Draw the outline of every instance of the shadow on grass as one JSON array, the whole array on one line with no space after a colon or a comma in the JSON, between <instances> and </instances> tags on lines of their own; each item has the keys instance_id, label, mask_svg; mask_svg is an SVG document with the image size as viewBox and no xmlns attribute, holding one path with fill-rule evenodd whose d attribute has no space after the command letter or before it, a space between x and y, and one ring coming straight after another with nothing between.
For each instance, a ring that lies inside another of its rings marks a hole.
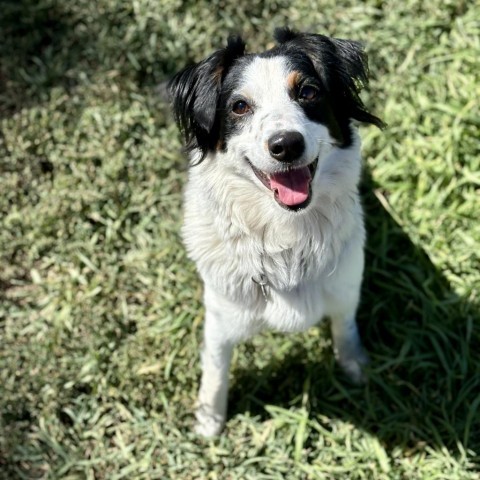
<instances>
[{"instance_id":1,"label":"shadow on grass","mask_svg":"<svg viewBox=\"0 0 480 480\"><path fill-rule=\"evenodd\" d=\"M376 187L370 176L364 180L363 195L368 235L365 277L358 319L362 337L371 357L368 385L361 387L351 386L334 363L332 352L309 352L300 341L281 360L273 361L266 368L235 369L230 396L230 416L247 411L264 419L270 418L264 406L273 405L285 408L299 406L303 394L307 393L310 418L319 421L317 415L339 418L375 435L389 451L398 446L409 453L428 446L437 448L445 445L454 455L459 453L458 444L475 452L479 461L480 439L473 422L479 413L480 385L479 333L473 319L478 317L478 307L458 297L425 253L413 243L382 205L375 193Z\"/></svg>"},{"instance_id":2,"label":"shadow on grass","mask_svg":"<svg viewBox=\"0 0 480 480\"><path fill-rule=\"evenodd\" d=\"M10 116L23 108L28 108L48 101L53 88L59 87L64 92L70 93L77 86L95 83L95 74L102 72L102 81L108 85L109 79L129 78L138 84L148 83L147 62L143 59L138 59L138 68L133 68L128 56L134 56L130 51L141 51L145 39L138 33L134 47L125 43L126 30L128 26L127 20L133 17L133 7L129 5L130 10L121 10L125 6L113 3L107 7L98 6L91 2L68 3L57 0L0 0L0 89L0 118ZM164 65L160 60L156 68L162 76ZM154 78L149 81L154 84Z\"/></svg>"},{"instance_id":3,"label":"shadow on grass","mask_svg":"<svg viewBox=\"0 0 480 480\"><path fill-rule=\"evenodd\" d=\"M8 116L23 108L46 99L51 88L60 85L68 89L76 82L67 72L80 62L82 54L91 42L87 34L80 34L73 20L59 3L52 0L0 0L0 8L2 12L0 19L0 31L2 35L2 43L0 47L0 117Z\"/></svg>"},{"instance_id":4,"label":"shadow on grass","mask_svg":"<svg viewBox=\"0 0 480 480\"><path fill-rule=\"evenodd\" d=\"M147 21L149 17L144 11L140 20L135 12L135 4L127 1L97 3L84 0L77 2L63 2L59 0L0 0L0 118L8 117L22 109L48 101L54 88L59 87L61 93L70 94L75 87L97 85L102 92L102 99L110 90L117 93L119 84L129 84L140 87L154 88L177 68L178 59L172 58L172 51L163 48L163 43L176 38L176 33L166 19L162 22ZM186 44L181 48L172 50L182 58L182 51L189 51ZM178 5L178 14L188 10L188 5ZM150 38L159 38L158 43L151 44ZM145 21L145 30L141 25Z\"/></svg>"}]
</instances>

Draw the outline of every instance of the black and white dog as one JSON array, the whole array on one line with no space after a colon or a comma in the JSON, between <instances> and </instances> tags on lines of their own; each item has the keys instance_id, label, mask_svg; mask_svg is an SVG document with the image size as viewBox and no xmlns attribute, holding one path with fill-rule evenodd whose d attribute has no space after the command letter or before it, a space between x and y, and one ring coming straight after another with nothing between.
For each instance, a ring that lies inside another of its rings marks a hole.
<instances>
[{"instance_id":1,"label":"black and white dog","mask_svg":"<svg viewBox=\"0 0 480 480\"><path fill-rule=\"evenodd\" d=\"M189 255L195 262L203 281L206 313L202 362L203 371L196 414L198 432L208 437L221 432L226 418L229 364L235 344L266 328L289 332L303 331L326 317L330 317L336 358L349 376L357 382L362 380L362 366L368 361L360 341L355 320L363 271L365 231L357 188L361 167L360 142L354 121L382 126L381 120L367 111L359 97L359 91L367 81L367 61L361 45L355 42L281 29L274 32L278 45L261 54L244 54L245 43L238 37L230 38L227 46L198 64L186 68L172 79L169 89L177 122L184 135L192 163L186 187L183 236Z\"/></svg>"}]
</instances>

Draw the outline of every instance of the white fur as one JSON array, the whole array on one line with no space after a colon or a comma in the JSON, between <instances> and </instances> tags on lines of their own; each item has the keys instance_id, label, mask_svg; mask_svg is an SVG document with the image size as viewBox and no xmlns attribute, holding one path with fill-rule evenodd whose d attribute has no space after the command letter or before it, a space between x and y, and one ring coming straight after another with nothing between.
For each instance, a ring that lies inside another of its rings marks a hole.
<instances>
[{"instance_id":1,"label":"white fur","mask_svg":"<svg viewBox=\"0 0 480 480\"><path fill-rule=\"evenodd\" d=\"M363 252L365 235L357 185L360 173L360 143L356 132L353 145L347 149L337 148L326 127L308 119L301 108L289 98L287 91L288 62L285 57L256 58L245 71L240 93L252 101L254 111L250 121L240 134L229 139L226 151L208 155L201 164L191 167L185 193L184 241L190 257L194 260L204 283L204 299L206 312L202 366L203 370L197 412L197 431L206 436L218 435L224 425L227 407L228 376L231 354L235 344L266 328L289 332L303 331L326 317L331 317L335 353L341 365L355 381L362 379L361 367L366 361L356 328L355 319L363 270ZM277 130L299 130L305 138L306 150L299 164L306 165L318 158L317 170L312 183L312 200L307 208L298 212L289 211L277 205L272 193L258 180L245 158L262 171L272 173L280 168L279 163L269 155L265 141ZM268 277L267 301L252 277L258 278L263 273Z\"/></svg>"}]
</instances>

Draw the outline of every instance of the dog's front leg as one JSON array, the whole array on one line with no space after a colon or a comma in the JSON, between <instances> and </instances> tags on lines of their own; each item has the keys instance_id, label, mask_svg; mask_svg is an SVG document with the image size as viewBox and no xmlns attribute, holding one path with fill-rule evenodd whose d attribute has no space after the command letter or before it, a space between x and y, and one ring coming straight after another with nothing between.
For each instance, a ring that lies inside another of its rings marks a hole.
<instances>
[{"instance_id":1,"label":"dog's front leg","mask_svg":"<svg viewBox=\"0 0 480 480\"><path fill-rule=\"evenodd\" d=\"M204 343L201 357L202 363L202 374L196 413L197 424L195 428L196 432L206 437L218 435L223 428L226 418L227 406L229 369L234 343L228 336L221 314L214 309L207 307L204 330Z\"/></svg>"},{"instance_id":2,"label":"dog's front leg","mask_svg":"<svg viewBox=\"0 0 480 480\"><path fill-rule=\"evenodd\" d=\"M364 349L359 335L354 313L346 315L334 315L331 319L331 329L335 356L338 362L346 374L354 383L359 384L364 383L366 379L362 368L368 363L368 357Z\"/></svg>"}]
</instances>

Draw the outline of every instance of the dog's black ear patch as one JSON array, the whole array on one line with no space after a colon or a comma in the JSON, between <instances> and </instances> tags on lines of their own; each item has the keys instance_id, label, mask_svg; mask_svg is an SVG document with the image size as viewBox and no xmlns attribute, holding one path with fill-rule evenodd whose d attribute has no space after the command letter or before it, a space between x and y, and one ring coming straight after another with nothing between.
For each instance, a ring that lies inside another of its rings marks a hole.
<instances>
[{"instance_id":1,"label":"dog's black ear patch","mask_svg":"<svg viewBox=\"0 0 480 480\"><path fill-rule=\"evenodd\" d=\"M347 146L349 143L350 131L349 123L352 118L363 123L373 124L380 128L386 127L381 119L367 111L360 97L360 92L368 83L368 59L362 44L355 41L332 38L323 35L296 33L288 29L281 29L275 32L275 38L281 43L281 47L290 53L302 52L308 56L322 81L333 104L331 109L337 117L337 121Z\"/></svg>"},{"instance_id":2,"label":"dog's black ear patch","mask_svg":"<svg viewBox=\"0 0 480 480\"><path fill-rule=\"evenodd\" d=\"M329 55L333 54L338 60L334 65L333 70L334 74L331 80L333 85L337 82L337 88L335 88L337 95L344 99L351 117L361 122L375 125L380 128L384 128L385 124L381 119L367 111L360 97L360 91L368 85L369 77L368 58L364 49L364 45L359 42L341 39L332 38L328 40L332 43L334 49Z\"/></svg>"},{"instance_id":3,"label":"dog's black ear patch","mask_svg":"<svg viewBox=\"0 0 480 480\"><path fill-rule=\"evenodd\" d=\"M274 31L274 39L280 44L282 44L291 40L295 39L298 35L298 33L294 31L287 27L279 27L281 28L276 28Z\"/></svg>"},{"instance_id":4,"label":"dog's black ear patch","mask_svg":"<svg viewBox=\"0 0 480 480\"><path fill-rule=\"evenodd\" d=\"M172 100L174 116L185 138L187 150L200 149L203 159L209 150L213 150L219 139L219 133L217 113L218 100L220 95L222 82L228 70L235 60L244 54L245 44L240 36L233 36L228 39L227 47L215 52L203 61L187 67L174 76L168 85L168 90Z\"/></svg>"}]
</instances>

